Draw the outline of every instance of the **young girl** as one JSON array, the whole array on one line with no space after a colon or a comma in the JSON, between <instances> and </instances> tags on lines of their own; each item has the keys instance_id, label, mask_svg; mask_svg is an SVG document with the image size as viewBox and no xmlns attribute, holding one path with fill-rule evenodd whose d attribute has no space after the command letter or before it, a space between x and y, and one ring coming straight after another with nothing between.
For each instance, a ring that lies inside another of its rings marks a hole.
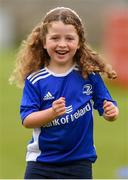
<instances>
[{"instance_id":1,"label":"young girl","mask_svg":"<svg viewBox=\"0 0 128 180\"><path fill-rule=\"evenodd\" d=\"M99 114L103 116L106 120L111 121L115 120L118 115L118 109L115 102L110 95L100 75L101 74L106 74L109 79L116 78L116 73L112 70L110 66L106 65L100 56L88 47L84 34L84 29L80 17L71 9L63 7L57 7L47 13L42 22L37 26L23 43L17 59L17 65L11 80L16 82L20 85L25 81L20 111L23 125L27 128L33 128L33 136L27 147L27 154L26 156L27 166L25 174L25 179L42 179L46 178L63 179L92 179L92 164L97 158L93 140L93 108L98 110Z\"/></svg>"}]
</instances>

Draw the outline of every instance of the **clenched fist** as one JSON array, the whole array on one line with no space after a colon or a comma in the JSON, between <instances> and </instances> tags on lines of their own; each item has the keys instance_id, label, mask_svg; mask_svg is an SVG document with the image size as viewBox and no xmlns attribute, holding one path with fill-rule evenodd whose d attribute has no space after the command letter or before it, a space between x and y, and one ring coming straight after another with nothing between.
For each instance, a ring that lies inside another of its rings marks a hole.
<instances>
[{"instance_id":1,"label":"clenched fist","mask_svg":"<svg viewBox=\"0 0 128 180\"><path fill-rule=\"evenodd\" d=\"M104 112L104 114L103 115L106 120L111 121L116 120L118 116L119 112L119 111L118 107L114 105L111 101L104 100L103 106Z\"/></svg>"},{"instance_id":2,"label":"clenched fist","mask_svg":"<svg viewBox=\"0 0 128 180\"><path fill-rule=\"evenodd\" d=\"M52 107L56 115L56 116L60 116L66 113L65 100L65 98L64 97L60 97L60 98L56 100L52 103Z\"/></svg>"}]
</instances>

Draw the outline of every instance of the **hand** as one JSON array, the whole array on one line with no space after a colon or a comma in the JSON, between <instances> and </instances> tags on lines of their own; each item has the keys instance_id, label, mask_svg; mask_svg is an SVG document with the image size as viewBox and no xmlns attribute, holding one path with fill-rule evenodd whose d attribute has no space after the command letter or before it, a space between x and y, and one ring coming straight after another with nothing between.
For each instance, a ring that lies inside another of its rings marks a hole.
<instances>
[{"instance_id":1,"label":"hand","mask_svg":"<svg viewBox=\"0 0 128 180\"><path fill-rule=\"evenodd\" d=\"M119 112L119 111L118 107L114 105L111 101L104 100L103 106L104 112L104 114L103 115L106 120L111 121L116 120L118 116Z\"/></svg>"},{"instance_id":2,"label":"hand","mask_svg":"<svg viewBox=\"0 0 128 180\"><path fill-rule=\"evenodd\" d=\"M52 104L52 108L54 112L56 115L56 116L60 116L66 113L65 100L65 98L63 97L58 98L60 99L55 100Z\"/></svg>"}]
</instances>

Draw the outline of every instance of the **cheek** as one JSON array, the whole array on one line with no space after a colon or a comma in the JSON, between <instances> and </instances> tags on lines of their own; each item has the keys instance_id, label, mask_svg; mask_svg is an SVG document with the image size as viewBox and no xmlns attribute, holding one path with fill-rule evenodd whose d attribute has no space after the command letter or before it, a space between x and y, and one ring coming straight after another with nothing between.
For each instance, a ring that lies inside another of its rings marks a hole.
<instances>
[{"instance_id":1,"label":"cheek","mask_svg":"<svg viewBox=\"0 0 128 180\"><path fill-rule=\"evenodd\" d=\"M51 47L52 47L50 43L45 43L44 45L44 49L48 49L47 50L51 49Z\"/></svg>"},{"instance_id":2,"label":"cheek","mask_svg":"<svg viewBox=\"0 0 128 180\"><path fill-rule=\"evenodd\" d=\"M74 43L70 45L70 47L72 50L76 50L79 49L79 45L76 43L77 44Z\"/></svg>"},{"instance_id":3,"label":"cheek","mask_svg":"<svg viewBox=\"0 0 128 180\"><path fill-rule=\"evenodd\" d=\"M54 47L53 49L52 46L46 46L46 48L45 48L49 56L53 55L54 51Z\"/></svg>"},{"instance_id":4,"label":"cheek","mask_svg":"<svg viewBox=\"0 0 128 180\"><path fill-rule=\"evenodd\" d=\"M70 43L70 47L73 49L78 49L79 47L79 42L80 41L76 40Z\"/></svg>"},{"instance_id":5,"label":"cheek","mask_svg":"<svg viewBox=\"0 0 128 180\"><path fill-rule=\"evenodd\" d=\"M46 41L45 45L44 43L44 48L47 49L54 49L56 47L56 43L55 43L51 41Z\"/></svg>"}]
</instances>

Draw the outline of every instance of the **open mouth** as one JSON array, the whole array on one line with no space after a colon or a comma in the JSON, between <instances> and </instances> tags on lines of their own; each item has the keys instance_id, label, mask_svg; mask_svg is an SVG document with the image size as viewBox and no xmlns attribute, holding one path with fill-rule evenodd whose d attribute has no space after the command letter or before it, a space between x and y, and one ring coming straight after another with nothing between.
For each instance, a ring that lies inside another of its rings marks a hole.
<instances>
[{"instance_id":1,"label":"open mouth","mask_svg":"<svg viewBox=\"0 0 128 180\"><path fill-rule=\"evenodd\" d=\"M62 51L56 50L55 52L60 55L64 55L68 53L70 51Z\"/></svg>"}]
</instances>

